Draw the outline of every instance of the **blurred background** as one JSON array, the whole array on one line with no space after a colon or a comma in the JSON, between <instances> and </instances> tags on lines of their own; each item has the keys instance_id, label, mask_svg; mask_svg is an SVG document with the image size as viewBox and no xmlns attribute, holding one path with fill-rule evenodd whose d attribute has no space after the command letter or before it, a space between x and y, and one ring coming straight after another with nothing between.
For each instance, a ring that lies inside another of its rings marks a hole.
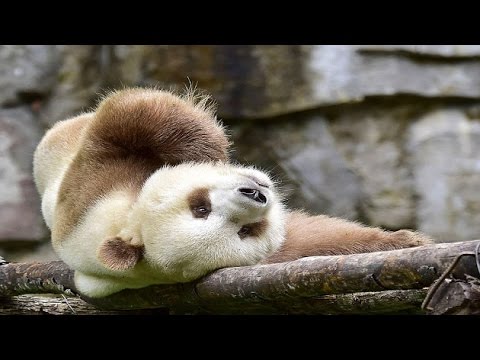
<instances>
[{"instance_id":1,"label":"blurred background","mask_svg":"<svg viewBox=\"0 0 480 360\"><path fill-rule=\"evenodd\" d=\"M183 88L190 81L211 94L217 102L219 118L227 125L234 144L232 160L270 170L289 194L288 206L352 219L388 229L411 228L420 230L434 237L438 242L480 239L480 46L441 45L241 46L156 46L9 45L0 47L0 255L11 261L51 260L56 258L49 245L49 233L42 221L39 198L32 180L32 153L45 131L55 123L95 106L99 94L109 89L132 85L151 85Z\"/></svg>"}]
</instances>

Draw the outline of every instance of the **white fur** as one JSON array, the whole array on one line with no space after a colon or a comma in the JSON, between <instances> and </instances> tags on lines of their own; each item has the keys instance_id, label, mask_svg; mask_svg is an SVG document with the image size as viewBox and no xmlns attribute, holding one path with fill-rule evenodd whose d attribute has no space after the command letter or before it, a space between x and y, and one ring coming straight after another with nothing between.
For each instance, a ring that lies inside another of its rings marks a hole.
<instances>
[{"instance_id":1,"label":"white fur","mask_svg":"<svg viewBox=\"0 0 480 360\"><path fill-rule=\"evenodd\" d=\"M178 166L159 169L145 183L138 198L134 199L128 192L119 191L107 195L88 210L87 214L73 232L56 246L56 250L63 261L76 270L75 277L76 285L81 292L92 297L105 296L125 288L137 288L159 283L189 282L219 268L255 264L279 248L284 238L284 209L271 181L266 174L254 169L222 164L183 164ZM145 247L145 257L132 269L124 271L114 271L107 268L98 260L97 251L103 240L115 236L120 236ZM212 210L207 219L193 217L187 201L188 195L197 188L209 188ZM270 188L261 190L268 198L267 204L262 206L240 194L238 188L252 185L251 176ZM238 232L243 225L258 222L264 218L268 219L267 230L259 237L248 237L240 239ZM45 196L44 201L51 201Z\"/></svg>"},{"instance_id":2,"label":"white fur","mask_svg":"<svg viewBox=\"0 0 480 360\"><path fill-rule=\"evenodd\" d=\"M45 135L37 147L34 154L33 169L34 181L42 199L41 208L43 217L47 225L51 230L54 222L55 204L56 204L59 190L62 180L69 166L77 151L83 132L53 144L48 144L49 138L53 133L62 129L62 127L67 127L71 121L77 121L78 118L89 116L89 114L83 114L77 117L57 122Z\"/></svg>"}]
</instances>

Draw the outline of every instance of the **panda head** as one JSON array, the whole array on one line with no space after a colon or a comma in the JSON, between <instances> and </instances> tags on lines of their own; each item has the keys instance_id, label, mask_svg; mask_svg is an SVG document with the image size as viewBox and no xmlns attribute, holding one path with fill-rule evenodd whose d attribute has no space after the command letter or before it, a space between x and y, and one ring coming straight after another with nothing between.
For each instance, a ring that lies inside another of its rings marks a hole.
<instances>
[{"instance_id":1,"label":"panda head","mask_svg":"<svg viewBox=\"0 0 480 360\"><path fill-rule=\"evenodd\" d=\"M194 280L218 268L249 265L255 264L278 249L284 240L285 234L284 222L285 210L274 184L268 175L256 169L220 163L186 163L181 165L163 167L155 172L145 183L136 202L132 208L128 226L121 236L109 240L103 243L99 258L112 268L117 267L123 269L133 267L140 261L172 282L182 282ZM129 260L121 258L130 256Z\"/></svg>"}]
</instances>

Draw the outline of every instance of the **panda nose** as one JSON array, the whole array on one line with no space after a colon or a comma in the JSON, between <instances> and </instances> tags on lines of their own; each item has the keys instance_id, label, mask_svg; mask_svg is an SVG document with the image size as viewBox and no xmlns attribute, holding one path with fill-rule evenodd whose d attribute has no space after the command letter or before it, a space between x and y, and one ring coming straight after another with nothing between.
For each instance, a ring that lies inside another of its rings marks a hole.
<instances>
[{"instance_id":1,"label":"panda nose","mask_svg":"<svg viewBox=\"0 0 480 360\"><path fill-rule=\"evenodd\" d=\"M251 199L260 203L265 204L267 203L267 199L265 195L263 193L256 189L248 188L241 188L237 190L243 195Z\"/></svg>"}]
</instances>

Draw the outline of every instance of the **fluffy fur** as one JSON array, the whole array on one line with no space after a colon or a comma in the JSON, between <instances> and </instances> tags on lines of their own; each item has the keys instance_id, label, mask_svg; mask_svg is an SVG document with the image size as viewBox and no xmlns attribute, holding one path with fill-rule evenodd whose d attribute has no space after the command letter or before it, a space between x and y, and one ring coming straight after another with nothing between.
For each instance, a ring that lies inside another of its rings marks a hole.
<instances>
[{"instance_id":1,"label":"fluffy fur","mask_svg":"<svg viewBox=\"0 0 480 360\"><path fill-rule=\"evenodd\" d=\"M228 164L228 140L211 107L207 107L207 99L190 93L182 97L165 91L146 89L127 89L110 94L101 101L95 111L58 123L48 131L38 146L34 156L34 178L42 200L42 212L46 223L51 230L54 250L75 272L75 280L78 290L91 297L105 296L126 288L138 288L157 283L187 282L196 279L217 268L294 260L305 256L375 251L422 245L431 241L425 236L405 230L391 232L321 215L312 216L299 212L288 212L283 206L274 184L267 174L256 169Z\"/></svg>"}]
</instances>

